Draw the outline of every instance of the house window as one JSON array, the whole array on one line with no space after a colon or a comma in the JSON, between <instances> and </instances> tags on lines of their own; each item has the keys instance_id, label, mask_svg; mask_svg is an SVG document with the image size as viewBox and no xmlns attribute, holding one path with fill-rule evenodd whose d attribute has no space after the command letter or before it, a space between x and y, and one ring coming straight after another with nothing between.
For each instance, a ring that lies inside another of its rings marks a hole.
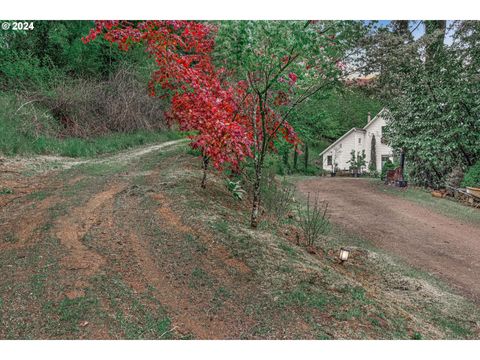
<instances>
[{"instance_id":1,"label":"house window","mask_svg":"<svg viewBox=\"0 0 480 360\"><path fill-rule=\"evenodd\" d=\"M383 168L383 164L384 165L386 161L390 160L390 156L388 155L382 155L381 158L381 163Z\"/></svg>"},{"instance_id":2,"label":"house window","mask_svg":"<svg viewBox=\"0 0 480 360\"><path fill-rule=\"evenodd\" d=\"M327 157L327 165L332 165L332 156L330 155L328 156Z\"/></svg>"},{"instance_id":3,"label":"house window","mask_svg":"<svg viewBox=\"0 0 480 360\"><path fill-rule=\"evenodd\" d=\"M342 148L342 144L340 142L339 147L340 148Z\"/></svg>"},{"instance_id":4,"label":"house window","mask_svg":"<svg viewBox=\"0 0 480 360\"><path fill-rule=\"evenodd\" d=\"M384 127L386 126L382 126L381 129L381 135L380 133L381 137L380 140L382 144L386 144L387 143L384 135Z\"/></svg>"},{"instance_id":5,"label":"house window","mask_svg":"<svg viewBox=\"0 0 480 360\"><path fill-rule=\"evenodd\" d=\"M361 138L358 138L358 143L361 144Z\"/></svg>"}]
</instances>

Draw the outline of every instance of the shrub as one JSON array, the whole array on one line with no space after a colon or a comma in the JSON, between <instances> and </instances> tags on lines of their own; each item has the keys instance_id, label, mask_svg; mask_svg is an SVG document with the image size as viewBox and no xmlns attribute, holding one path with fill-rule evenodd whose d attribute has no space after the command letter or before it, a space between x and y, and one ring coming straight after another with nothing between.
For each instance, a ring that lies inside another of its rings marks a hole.
<instances>
[{"instance_id":1,"label":"shrub","mask_svg":"<svg viewBox=\"0 0 480 360\"><path fill-rule=\"evenodd\" d=\"M244 195L246 192L242 187L240 183L241 182L240 180L238 181L227 180L226 183L227 189L232 193L233 197L239 200L242 200Z\"/></svg>"},{"instance_id":2,"label":"shrub","mask_svg":"<svg viewBox=\"0 0 480 360\"><path fill-rule=\"evenodd\" d=\"M328 203L325 201L319 201L317 196L312 202L310 198L310 194L308 192L306 208L302 209L299 205L298 210L298 225L302 230L307 246L311 246L319 239L329 233L330 229L330 225L327 214L328 208Z\"/></svg>"},{"instance_id":3,"label":"shrub","mask_svg":"<svg viewBox=\"0 0 480 360\"><path fill-rule=\"evenodd\" d=\"M283 219L291 210L294 199L294 187L284 179L281 183L278 183L273 176L271 177L267 177L261 188L262 194L262 203L267 212L279 219Z\"/></svg>"},{"instance_id":4,"label":"shrub","mask_svg":"<svg viewBox=\"0 0 480 360\"><path fill-rule=\"evenodd\" d=\"M396 164L389 160L388 160L383 164L381 172L381 180L385 180L387 171L390 170L395 170L398 166L398 164Z\"/></svg>"},{"instance_id":5,"label":"shrub","mask_svg":"<svg viewBox=\"0 0 480 360\"><path fill-rule=\"evenodd\" d=\"M106 81L98 81L78 79L67 80L57 83L51 90L26 93L23 97L28 101L35 102L47 110L55 119L60 127L62 136L88 137L102 135L112 132L122 132L126 133L141 130L152 130L163 129L167 127L163 115L166 103L158 98L153 98L148 95L144 85L137 72L126 66L121 68Z\"/></svg>"},{"instance_id":6,"label":"shrub","mask_svg":"<svg viewBox=\"0 0 480 360\"><path fill-rule=\"evenodd\" d=\"M371 170L370 172L369 170L368 176L372 178L378 178L380 177L380 173L379 172L375 170Z\"/></svg>"},{"instance_id":7,"label":"shrub","mask_svg":"<svg viewBox=\"0 0 480 360\"><path fill-rule=\"evenodd\" d=\"M475 187L480 187L480 161L477 161L476 164L475 164L468 169L464 177L462 184L462 186Z\"/></svg>"},{"instance_id":8,"label":"shrub","mask_svg":"<svg viewBox=\"0 0 480 360\"><path fill-rule=\"evenodd\" d=\"M303 174L306 175L314 176L318 174L319 174L319 169L314 166L308 166L305 170L305 168L299 171Z\"/></svg>"},{"instance_id":9,"label":"shrub","mask_svg":"<svg viewBox=\"0 0 480 360\"><path fill-rule=\"evenodd\" d=\"M0 195L7 195L15 193L13 191L13 190L7 187L4 187L0 188Z\"/></svg>"}]
</instances>

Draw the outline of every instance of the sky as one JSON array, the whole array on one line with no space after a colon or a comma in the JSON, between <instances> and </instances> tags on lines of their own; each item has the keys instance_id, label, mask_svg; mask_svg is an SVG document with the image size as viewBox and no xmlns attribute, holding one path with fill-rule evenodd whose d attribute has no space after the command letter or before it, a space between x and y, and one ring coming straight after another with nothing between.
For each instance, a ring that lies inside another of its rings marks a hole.
<instances>
[{"instance_id":1,"label":"sky","mask_svg":"<svg viewBox=\"0 0 480 360\"><path fill-rule=\"evenodd\" d=\"M419 38L425 33L425 29L423 24L420 24L420 20L411 20L411 22L409 26L411 31L413 30L412 34L415 40ZM453 22L453 20L447 20L447 33L445 39L445 44L450 45L452 45L451 44L453 40L452 38L454 30L450 28ZM388 26L390 24L391 20L381 20L379 21L378 22L379 26L384 27Z\"/></svg>"}]
</instances>

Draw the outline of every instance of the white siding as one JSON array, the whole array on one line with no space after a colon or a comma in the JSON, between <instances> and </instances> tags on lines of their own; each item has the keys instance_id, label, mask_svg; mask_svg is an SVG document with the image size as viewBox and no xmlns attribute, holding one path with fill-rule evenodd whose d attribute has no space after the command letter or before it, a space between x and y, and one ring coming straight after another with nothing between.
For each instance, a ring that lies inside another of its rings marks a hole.
<instances>
[{"instance_id":1,"label":"white siding","mask_svg":"<svg viewBox=\"0 0 480 360\"><path fill-rule=\"evenodd\" d=\"M333 144L327 151L323 153L323 170L332 171L336 162L339 170L348 170L350 166L348 162L351 157L351 151L355 150L356 155L365 150L366 158L366 167L367 172L371 159L371 148L372 136L375 135L376 141L376 163L377 171L381 171L381 162L382 156L388 156L392 161L393 157L392 148L386 144L381 144L382 131L382 127L386 125L385 118L381 115L385 112L383 110L362 129L355 128L351 130ZM328 156L332 156L332 165L328 165Z\"/></svg>"},{"instance_id":2,"label":"white siding","mask_svg":"<svg viewBox=\"0 0 480 360\"><path fill-rule=\"evenodd\" d=\"M368 124L363 128L366 130L365 139L366 142L365 147L367 163L367 169L370 162L371 152L371 148L372 136L375 135L376 145L376 163L377 171L381 171L381 160L382 156L389 156L392 161L393 157L393 153L392 149L389 145L381 143L382 131L382 127L386 125L385 119L379 114Z\"/></svg>"},{"instance_id":3,"label":"white siding","mask_svg":"<svg viewBox=\"0 0 480 360\"><path fill-rule=\"evenodd\" d=\"M333 147L323 154L323 169L329 171L333 171L333 166L336 162L339 170L348 170L350 166L348 162L351 158L351 151L355 150L356 153L361 152L364 148L365 143L364 138L364 131L360 130L354 130L342 139L336 143ZM327 165L328 156L332 156L332 166ZM361 140L360 144L358 139L362 139Z\"/></svg>"}]
</instances>

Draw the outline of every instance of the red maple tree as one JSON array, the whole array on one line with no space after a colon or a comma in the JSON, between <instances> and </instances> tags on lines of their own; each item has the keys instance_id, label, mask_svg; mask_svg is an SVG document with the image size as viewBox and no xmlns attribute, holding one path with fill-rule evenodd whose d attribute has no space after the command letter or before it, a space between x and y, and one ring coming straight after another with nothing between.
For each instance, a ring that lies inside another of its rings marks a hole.
<instances>
[{"instance_id":1,"label":"red maple tree","mask_svg":"<svg viewBox=\"0 0 480 360\"><path fill-rule=\"evenodd\" d=\"M106 40L117 44L121 50L128 50L132 44L143 43L148 53L153 56L158 67L149 83L150 94L155 97L157 85L171 95L172 100L168 118L178 123L182 131L192 131L190 146L201 151L204 168L202 187L205 187L207 167L211 160L215 168L221 169L227 164L235 169L246 156L251 156L252 137L249 133L249 127L241 113L238 100L245 89L240 83L231 85L221 80L223 69L215 69L210 56L214 44L215 26L191 21L143 21L139 22L121 21L96 21L95 26L83 40L86 44L102 34Z\"/></svg>"}]
</instances>

